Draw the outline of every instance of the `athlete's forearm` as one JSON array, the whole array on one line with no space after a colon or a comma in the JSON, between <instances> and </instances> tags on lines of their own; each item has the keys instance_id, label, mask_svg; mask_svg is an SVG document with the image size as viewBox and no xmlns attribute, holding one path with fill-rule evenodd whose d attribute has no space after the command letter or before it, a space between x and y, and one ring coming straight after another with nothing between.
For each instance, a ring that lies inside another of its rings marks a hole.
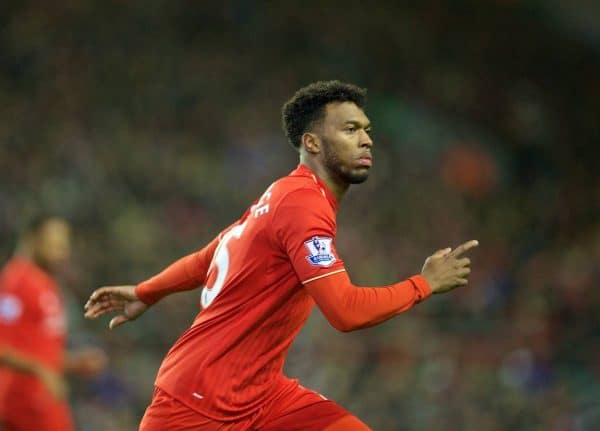
<instances>
[{"instance_id":1,"label":"athlete's forearm","mask_svg":"<svg viewBox=\"0 0 600 431\"><path fill-rule=\"evenodd\" d=\"M42 363L8 347L0 346L0 365L14 370L20 372L38 376L47 367Z\"/></svg>"},{"instance_id":2,"label":"athlete's forearm","mask_svg":"<svg viewBox=\"0 0 600 431\"><path fill-rule=\"evenodd\" d=\"M6 367L16 371L34 376L47 388L54 397L63 399L68 391L68 388L61 374L46 365L40 361L27 356L18 351L6 346L0 346L0 367Z\"/></svg>"},{"instance_id":3,"label":"athlete's forearm","mask_svg":"<svg viewBox=\"0 0 600 431\"><path fill-rule=\"evenodd\" d=\"M218 238L216 238L201 250L197 252L184 257L178 260L157 275L137 285L135 292L139 299L148 305L153 304L165 296L174 293L194 289L205 282L210 263L218 244Z\"/></svg>"},{"instance_id":4,"label":"athlete's forearm","mask_svg":"<svg viewBox=\"0 0 600 431\"><path fill-rule=\"evenodd\" d=\"M353 285L345 271L309 282L305 286L327 319L336 329L345 332L372 326L389 319L407 310L430 295L431 291L425 279L419 275L412 277L407 280L389 286L373 287L361 287Z\"/></svg>"}]
</instances>

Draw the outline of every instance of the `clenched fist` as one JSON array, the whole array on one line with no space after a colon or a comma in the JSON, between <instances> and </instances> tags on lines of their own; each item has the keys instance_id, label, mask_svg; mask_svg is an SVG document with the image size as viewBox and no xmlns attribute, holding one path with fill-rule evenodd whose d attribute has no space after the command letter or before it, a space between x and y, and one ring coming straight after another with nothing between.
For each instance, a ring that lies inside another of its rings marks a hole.
<instances>
[{"instance_id":1,"label":"clenched fist","mask_svg":"<svg viewBox=\"0 0 600 431\"><path fill-rule=\"evenodd\" d=\"M460 257L466 252L480 244L475 240L471 240L459 246L452 251L451 248L439 250L426 259L421 274L427 281L433 293L443 293L451 290L457 287L466 285L468 282L467 277L470 272L470 259L467 257Z\"/></svg>"}]
</instances>

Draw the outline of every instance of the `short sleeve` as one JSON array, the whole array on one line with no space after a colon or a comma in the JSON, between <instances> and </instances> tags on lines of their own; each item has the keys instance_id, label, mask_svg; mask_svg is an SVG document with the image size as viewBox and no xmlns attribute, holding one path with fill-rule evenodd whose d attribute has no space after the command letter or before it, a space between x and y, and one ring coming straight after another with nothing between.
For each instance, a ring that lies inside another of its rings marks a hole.
<instances>
[{"instance_id":1,"label":"short sleeve","mask_svg":"<svg viewBox=\"0 0 600 431\"><path fill-rule=\"evenodd\" d=\"M288 256L295 272L302 283L306 283L332 274L344 271L344 264L337 253L335 245L336 226L334 210L324 196L315 189L306 188L296 190L283 197L274 215L273 225L274 231L274 238L278 245Z\"/></svg>"}]
</instances>

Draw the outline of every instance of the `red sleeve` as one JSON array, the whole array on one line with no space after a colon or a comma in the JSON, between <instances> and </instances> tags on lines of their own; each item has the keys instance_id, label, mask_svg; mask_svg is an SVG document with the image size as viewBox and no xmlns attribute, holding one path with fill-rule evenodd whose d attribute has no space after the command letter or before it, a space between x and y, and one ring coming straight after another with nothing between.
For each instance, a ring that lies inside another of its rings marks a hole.
<instances>
[{"instance_id":1,"label":"red sleeve","mask_svg":"<svg viewBox=\"0 0 600 431\"><path fill-rule=\"evenodd\" d=\"M336 223L334 210L324 196L315 189L306 188L295 190L284 197L277 207L273 220L274 237L277 244L288 256L295 272L301 282L305 283L333 273L345 271L343 262L339 257L335 248Z\"/></svg>"},{"instance_id":2,"label":"red sleeve","mask_svg":"<svg viewBox=\"0 0 600 431\"><path fill-rule=\"evenodd\" d=\"M304 284L307 290L332 326L341 331L346 332L375 325L391 318L409 309L415 304L423 300L431 294L431 290L426 280L421 275L416 275L404 281L392 285L379 287L361 287L353 285L347 273L341 271L340 273L318 279Z\"/></svg>"},{"instance_id":3,"label":"red sleeve","mask_svg":"<svg viewBox=\"0 0 600 431\"><path fill-rule=\"evenodd\" d=\"M139 299L146 304L150 305L170 294L195 288L204 283L214 253L219 243L220 235L201 250L179 259L157 275L137 285L135 292Z\"/></svg>"}]
</instances>

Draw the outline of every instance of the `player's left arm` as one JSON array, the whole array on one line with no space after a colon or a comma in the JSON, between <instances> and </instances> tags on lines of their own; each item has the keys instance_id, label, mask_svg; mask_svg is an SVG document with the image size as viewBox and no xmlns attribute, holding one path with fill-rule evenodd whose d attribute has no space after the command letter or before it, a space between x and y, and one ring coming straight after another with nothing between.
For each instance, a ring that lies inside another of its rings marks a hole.
<instances>
[{"instance_id":1,"label":"player's left arm","mask_svg":"<svg viewBox=\"0 0 600 431\"><path fill-rule=\"evenodd\" d=\"M305 287L331 325L342 332L347 332L376 325L393 317L409 309L431 295L431 290L426 280L422 276L417 275L401 282L386 286L370 287L357 286L352 283L346 271L342 271L305 283Z\"/></svg>"},{"instance_id":2,"label":"player's left arm","mask_svg":"<svg viewBox=\"0 0 600 431\"><path fill-rule=\"evenodd\" d=\"M433 293L445 293L468 283L470 259L461 256L479 243L474 240L465 243L452 250L450 248L439 250L427 258L421 273L395 284L377 287L362 287L353 285L346 271L337 272L306 281L304 285L330 323L337 329L345 332L372 326L391 318L409 309Z\"/></svg>"},{"instance_id":3,"label":"player's left arm","mask_svg":"<svg viewBox=\"0 0 600 431\"><path fill-rule=\"evenodd\" d=\"M360 287L352 283L335 248L336 223L334 211L321 193L311 188L293 190L281 200L275 212L273 225L273 239L286 253L298 277L330 323L337 329L346 332L375 325L407 310L433 293L442 293L466 284L470 261L468 258L461 258L461 254L477 245L476 241L465 243L452 252L448 249L440 250L428 258L421 273L398 283L386 286L370 287Z\"/></svg>"}]
</instances>

